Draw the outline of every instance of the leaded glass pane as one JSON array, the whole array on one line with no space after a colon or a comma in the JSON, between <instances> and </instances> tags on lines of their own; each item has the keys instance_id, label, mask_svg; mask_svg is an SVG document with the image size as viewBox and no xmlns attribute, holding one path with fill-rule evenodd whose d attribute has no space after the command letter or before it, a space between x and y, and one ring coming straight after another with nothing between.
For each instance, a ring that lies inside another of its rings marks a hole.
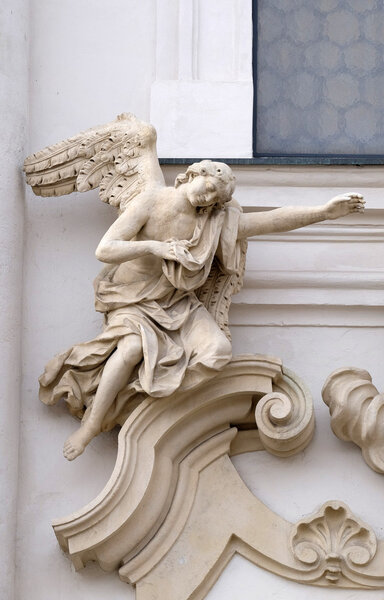
<instances>
[{"instance_id":1,"label":"leaded glass pane","mask_svg":"<svg viewBox=\"0 0 384 600\"><path fill-rule=\"evenodd\" d=\"M258 0L257 120L257 153L292 154L320 153L325 154L384 154L384 0Z\"/></svg>"}]
</instances>

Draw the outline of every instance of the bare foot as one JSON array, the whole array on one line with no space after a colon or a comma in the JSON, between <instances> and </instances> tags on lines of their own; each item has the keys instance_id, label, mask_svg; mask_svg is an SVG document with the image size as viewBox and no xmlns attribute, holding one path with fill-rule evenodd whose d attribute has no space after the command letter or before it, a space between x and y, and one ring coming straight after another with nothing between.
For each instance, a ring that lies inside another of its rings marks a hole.
<instances>
[{"instance_id":1,"label":"bare foot","mask_svg":"<svg viewBox=\"0 0 384 600\"><path fill-rule=\"evenodd\" d=\"M83 453L85 448L91 440L96 434L93 430L86 425L82 425L79 429L68 438L64 445L63 450L64 457L69 461L74 460L78 456Z\"/></svg>"}]
</instances>

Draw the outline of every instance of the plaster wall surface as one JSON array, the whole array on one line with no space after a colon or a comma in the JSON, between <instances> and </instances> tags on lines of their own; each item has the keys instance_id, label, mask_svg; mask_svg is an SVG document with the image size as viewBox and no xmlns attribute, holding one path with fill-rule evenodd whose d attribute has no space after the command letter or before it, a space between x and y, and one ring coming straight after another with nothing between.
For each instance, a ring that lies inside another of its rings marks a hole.
<instances>
[{"instance_id":1,"label":"plaster wall surface","mask_svg":"<svg viewBox=\"0 0 384 600\"><path fill-rule=\"evenodd\" d=\"M158 146L161 157L252 157L252 116L253 104L252 61L252 20L250 0L176 0L156 0L156 76L151 88L151 121L158 130Z\"/></svg>"},{"instance_id":2,"label":"plaster wall surface","mask_svg":"<svg viewBox=\"0 0 384 600\"><path fill-rule=\"evenodd\" d=\"M13 597L15 578L15 537L18 482L18 465L21 367L21 325L23 226L23 209L24 189L20 168L26 150L28 107L28 2L21 0L10 1L6 0L0 6L0 29L2 33L0 41L0 159L1 165L0 194L0 327L2 344L0 366L0 503L2 510L0 521L0 560L3 572L0 582L0 598Z\"/></svg>"},{"instance_id":3,"label":"plaster wall surface","mask_svg":"<svg viewBox=\"0 0 384 600\"><path fill-rule=\"evenodd\" d=\"M231 312L234 353L265 353L281 357L286 365L302 377L313 393L317 422L315 439L302 454L283 460L262 452L235 457L234 463L251 490L280 515L295 522L331 498L346 501L352 510L384 538L384 519L381 509L382 477L368 469L356 447L341 442L330 432L328 410L322 403L319 392L326 376L335 368L350 364L369 369L378 388L383 388L382 349L384 344L382 307L384 219L381 169L344 169L237 169L238 188L236 196L248 211L288 204L318 204L352 186L365 193L369 208L366 217L350 217L337 226L333 224L309 228L305 233L264 237L250 242L245 289L235 298ZM114 574L107 574L91 564L77 574L57 544L50 522L74 511L95 497L110 477L116 454L116 431L98 436L78 460L68 464L62 456L62 443L77 425L62 405L48 409L37 400L37 378L48 359L71 344L89 339L99 332L102 317L93 310L92 281L100 268L93 251L116 213L100 202L94 192L50 199L36 198L27 190L24 285L23 369L18 517L17 600L134 599L134 591ZM168 55L170 73L162 73L161 79L180 79L172 62L175 41L171 36L167 47L155 36L159 2L115 0L107 5L102 2L34 0L31 4L30 153L129 109L143 119L149 119L160 43L164 66ZM235 556L209 595L209 600L308 598L338 600L382 600L383 592L311 589L273 576ZM216 143L225 136L229 148L232 137L223 123ZM183 167L164 169L169 183ZM164 1L172 24L174 3ZM170 115L164 104L161 115L165 124ZM188 126L189 107L186 103L182 115ZM211 147L218 156L220 145Z\"/></svg>"}]
</instances>

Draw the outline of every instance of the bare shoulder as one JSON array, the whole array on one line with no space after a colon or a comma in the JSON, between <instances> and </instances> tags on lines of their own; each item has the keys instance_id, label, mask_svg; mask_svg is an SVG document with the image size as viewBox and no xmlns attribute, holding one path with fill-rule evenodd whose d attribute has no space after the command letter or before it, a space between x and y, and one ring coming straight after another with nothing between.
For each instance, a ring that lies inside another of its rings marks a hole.
<instances>
[{"instance_id":1,"label":"bare shoulder","mask_svg":"<svg viewBox=\"0 0 384 600\"><path fill-rule=\"evenodd\" d=\"M124 224L130 222L140 221L143 225L151 215L156 204L157 198L159 192L154 188L138 194L135 198L130 201L122 213L115 222L116 224L120 223Z\"/></svg>"},{"instance_id":2,"label":"bare shoulder","mask_svg":"<svg viewBox=\"0 0 384 600\"><path fill-rule=\"evenodd\" d=\"M103 238L106 241L113 239L129 240L139 232L148 220L153 211L156 200L156 194L151 189L138 195L130 201L122 213L111 226Z\"/></svg>"},{"instance_id":3,"label":"bare shoulder","mask_svg":"<svg viewBox=\"0 0 384 600\"><path fill-rule=\"evenodd\" d=\"M154 188L145 191L139 194L129 202L125 209L119 218L132 218L135 214L140 215L146 214L150 214L156 202L156 198L159 192L156 188Z\"/></svg>"}]
</instances>

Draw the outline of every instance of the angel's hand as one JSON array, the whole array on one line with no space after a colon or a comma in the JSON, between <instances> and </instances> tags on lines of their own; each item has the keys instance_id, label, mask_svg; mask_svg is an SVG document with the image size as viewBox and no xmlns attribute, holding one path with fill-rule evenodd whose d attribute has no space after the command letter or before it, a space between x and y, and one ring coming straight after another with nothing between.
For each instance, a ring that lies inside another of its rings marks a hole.
<instances>
[{"instance_id":1,"label":"angel's hand","mask_svg":"<svg viewBox=\"0 0 384 600\"><path fill-rule=\"evenodd\" d=\"M149 249L151 254L160 258L167 258L171 259L173 258L171 254L172 252L172 248L170 243L168 242L155 241L151 241L147 244L149 244Z\"/></svg>"},{"instance_id":2,"label":"angel's hand","mask_svg":"<svg viewBox=\"0 0 384 600\"><path fill-rule=\"evenodd\" d=\"M325 206L326 218L329 219L336 219L355 212L363 212L365 203L362 195L354 192L350 192L335 197L328 202Z\"/></svg>"},{"instance_id":3,"label":"angel's hand","mask_svg":"<svg viewBox=\"0 0 384 600\"><path fill-rule=\"evenodd\" d=\"M168 241L163 242L159 241L150 241L150 249L152 254L162 259L175 260L176 258L174 242Z\"/></svg>"},{"instance_id":4,"label":"angel's hand","mask_svg":"<svg viewBox=\"0 0 384 600\"><path fill-rule=\"evenodd\" d=\"M164 242L160 242L156 241L150 242L151 246L151 251L154 255L164 259L172 260L176 260L180 254L185 254L188 250L187 246L188 242L180 240L169 240Z\"/></svg>"}]
</instances>

